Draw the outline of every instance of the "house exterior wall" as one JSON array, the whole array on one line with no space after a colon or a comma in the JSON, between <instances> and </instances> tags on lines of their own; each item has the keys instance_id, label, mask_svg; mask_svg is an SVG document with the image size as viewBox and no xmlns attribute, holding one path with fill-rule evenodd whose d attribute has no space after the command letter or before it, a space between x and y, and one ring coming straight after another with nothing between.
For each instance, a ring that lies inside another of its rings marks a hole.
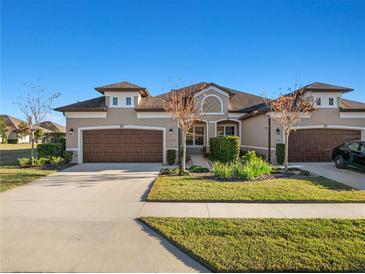
<instances>
[{"instance_id":1,"label":"house exterior wall","mask_svg":"<svg viewBox=\"0 0 365 274\"><path fill-rule=\"evenodd\" d=\"M362 131L362 139L365 140L365 118L340 118L340 113L338 108L322 108L314 111L310 114L310 118L302 118L297 127L298 129L303 128L322 128L357 129ZM267 156L268 150L268 119L264 114L242 121L242 125L243 130L241 133L243 136L242 148L247 150L251 149ZM274 118L271 118L271 158L273 162L276 162L275 148L277 143L284 143L283 131ZM276 129L280 129L280 135L277 134Z\"/></svg>"},{"instance_id":2,"label":"house exterior wall","mask_svg":"<svg viewBox=\"0 0 365 274\"><path fill-rule=\"evenodd\" d=\"M164 150L171 149L178 149L178 129L174 120L167 115L156 114L152 112L148 113L137 113L134 108L112 107L108 107L106 113L100 112L88 113L85 115L81 112L72 112L66 113L66 149L74 152L74 161L80 162L79 154L82 154L82 131L88 128L104 128L109 127L120 128L133 126L140 127L163 128L165 132L164 137L166 141ZM201 120L206 126L205 146L209 148L209 138L216 136L216 123L228 119L232 119L240 124L239 118L228 118L228 95L214 88L210 88L198 96L200 108L202 100L207 96L213 96L220 99L222 103L222 114L213 114L207 113L200 116ZM107 93L106 105L109 106L110 102L109 96L115 95ZM139 98L135 95L134 104ZM173 132L170 136L169 132L171 128ZM70 129L74 129L71 136ZM243 131L240 126L239 132ZM128 94L129 97L134 94Z\"/></svg>"}]
</instances>

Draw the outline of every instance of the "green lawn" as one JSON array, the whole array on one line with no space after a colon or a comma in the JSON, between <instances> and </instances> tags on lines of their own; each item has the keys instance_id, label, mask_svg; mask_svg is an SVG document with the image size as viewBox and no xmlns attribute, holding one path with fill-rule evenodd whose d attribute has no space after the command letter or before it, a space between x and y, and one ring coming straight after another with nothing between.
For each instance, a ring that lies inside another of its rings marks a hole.
<instances>
[{"instance_id":1,"label":"green lawn","mask_svg":"<svg viewBox=\"0 0 365 274\"><path fill-rule=\"evenodd\" d=\"M17 162L17 158L26 157L30 157L31 155L31 144L0 144L0 165L15 165L19 162Z\"/></svg>"},{"instance_id":2,"label":"green lawn","mask_svg":"<svg viewBox=\"0 0 365 274\"><path fill-rule=\"evenodd\" d=\"M159 176L156 180L147 198L148 201L231 201L254 202L274 202L278 201L285 202L307 202L311 201L316 202L328 202L332 201L341 202L365 202L365 191L356 190L344 185L322 177L301 177L276 179L254 182L226 182L218 181L192 176Z\"/></svg>"},{"instance_id":3,"label":"green lawn","mask_svg":"<svg viewBox=\"0 0 365 274\"><path fill-rule=\"evenodd\" d=\"M10 167L11 166L6 167L2 166L1 168L0 166L0 192L2 192L15 187L18 186L23 185L30 182L34 180L48 175L56 171L52 170L44 170L28 168Z\"/></svg>"},{"instance_id":4,"label":"green lawn","mask_svg":"<svg viewBox=\"0 0 365 274\"><path fill-rule=\"evenodd\" d=\"M142 221L212 270L218 272L365 272L365 220L337 220L315 219L205 219L183 218L157 218L150 217L141 219Z\"/></svg>"}]
</instances>

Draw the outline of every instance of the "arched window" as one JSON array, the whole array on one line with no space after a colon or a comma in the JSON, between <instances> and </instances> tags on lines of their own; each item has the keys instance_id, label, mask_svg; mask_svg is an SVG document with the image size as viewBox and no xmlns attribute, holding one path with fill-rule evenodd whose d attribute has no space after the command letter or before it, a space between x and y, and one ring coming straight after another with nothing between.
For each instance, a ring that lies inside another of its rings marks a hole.
<instances>
[{"instance_id":1,"label":"arched window","mask_svg":"<svg viewBox=\"0 0 365 274\"><path fill-rule=\"evenodd\" d=\"M222 101L218 96L214 95L207 95L202 101L202 113L216 113L218 114L223 113L223 105Z\"/></svg>"}]
</instances>

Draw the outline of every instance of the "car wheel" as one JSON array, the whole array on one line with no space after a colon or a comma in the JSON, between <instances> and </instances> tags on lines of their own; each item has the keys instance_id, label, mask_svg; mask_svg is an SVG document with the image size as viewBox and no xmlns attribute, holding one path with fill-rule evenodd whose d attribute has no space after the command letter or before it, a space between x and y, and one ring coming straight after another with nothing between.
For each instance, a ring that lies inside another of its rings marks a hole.
<instances>
[{"instance_id":1,"label":"car wheel","mask_svg":"<svg viewBox=\"0 0 365 274\"><path fill-rule=\"evenodd\" d=\"M336 168L342 169L345 168L344 160L342 155L338 155L334 158L336 159L334 160Z\"/></svg>"}]
</instances>

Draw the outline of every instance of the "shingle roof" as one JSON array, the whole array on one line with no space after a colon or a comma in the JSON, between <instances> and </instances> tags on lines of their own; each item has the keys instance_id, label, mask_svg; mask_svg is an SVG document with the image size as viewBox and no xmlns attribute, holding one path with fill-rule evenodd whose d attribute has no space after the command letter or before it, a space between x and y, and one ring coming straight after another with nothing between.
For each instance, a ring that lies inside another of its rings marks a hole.
<instances>
[{"instance_id":1,"label":"shingle roof","mask_svg":"<svg viewBox=\"0 0 365 274\"><path fill-rule=\"evenodd\" d=\"M353 89L345 87L337 86L334 85L317 82L315 82L309 85L302 87L307 90L318 91L335 91L348 92L353 90Z\"/></svg>"},{"instance_id":2,"label":"shingle roof","mask_svg":"<svg viewBox=\"0 0 365 274\"><path fill-rule=\"evenodd\" d=\"M68 105L53 109L56 111L65 112L71 111L74 112L93 111L106 111L105 96L100 96L102 97L99 97L88 100L83 101Z\"/></svg>"},{"instance_id":3,"label":"shingle roof","mask_svg":"<svg viewBox=\"0 0 365 274\"><path fill-rule=\"evenodd\" d=\"M49 130L51 132L60 132L64 133L66 132L65 127L54 122L50 121L44 121L39 124L39 126L43 129Z\"/></svg>"},{"instance_id":4,"label":"shingle roof","mask_svg":"<svg viewBox=\"0 0 365 274\"><path fill-rule=\"evenodd\" d=\"M11 131L17 131L19 128L20 123L24 122L25 124L25 121L21 120L9 115L0 115L0 118L4 120L4 122L9 129L11 129Z\"/></svg>"},{"instance_id":5,"label":"shingle roof","mask_svg":"<svg viewBox=\"0 0 365 274\"><path fill-rule=\"evenodd\" d=\"M159 95L155 97L150 96L142 99L136 109L138 111L163 111L163 101L168 99L172 92L185 92L190 95L191 94L195 94L203 90L212 86L224 91L230 96L228 108L230 112L243 112L242 110L248 107L264 102L264 98L244 92L239 91L219 85L214 83L201 82L195 84L178 89L174 89L169 92Z\"/></svg>"},{"instance_id":6,"label":"shingle roof","mask_svg":"<svg viewBox=\"0 0 365 274\"><path fill-rule=\"evenodd\" d=\"M365 112L365 103L361 102L354 101L346 99L341 99L340 102L340 111L345 112Z\"/></svg>"},{"instance_id":7,"label":"shingle roof","mask_svg":"<svg viewBox=\"0 0 365 274\"><path fill-rule=\"evenodd\" d=\"M123 82L119 82L102 86L94 88L98 91L102 93L103 93L106 91L139 91L142 96L148 96L148 90L145 88L132 83L130 83L126 81L121 81Z\"/></svg>"}]
</instances>

